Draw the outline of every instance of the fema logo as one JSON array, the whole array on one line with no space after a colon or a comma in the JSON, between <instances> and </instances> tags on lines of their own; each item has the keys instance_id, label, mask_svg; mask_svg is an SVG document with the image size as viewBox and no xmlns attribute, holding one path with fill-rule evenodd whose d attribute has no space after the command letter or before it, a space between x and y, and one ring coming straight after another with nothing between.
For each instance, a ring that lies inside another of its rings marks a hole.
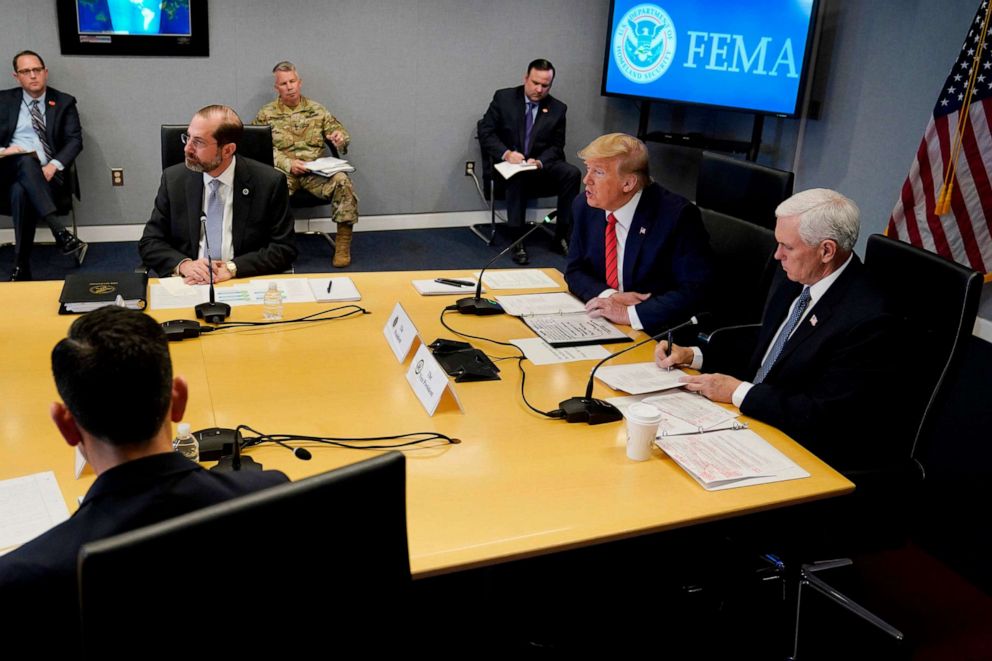
<instances>
[{"instance_id":1,"label":"fema logo","mask_svg":"<svg viewBox=\"0 0 992 661\"><path fill-rule=\"evenodd\" d=\"M628 11L618 23L613 36L613 54L614 60L622 75L633 82L643 84L655 81L665 73L673 61L676 47L676 31L668 14L655 4L640 4Z\"/></svg>"}]
</instances>

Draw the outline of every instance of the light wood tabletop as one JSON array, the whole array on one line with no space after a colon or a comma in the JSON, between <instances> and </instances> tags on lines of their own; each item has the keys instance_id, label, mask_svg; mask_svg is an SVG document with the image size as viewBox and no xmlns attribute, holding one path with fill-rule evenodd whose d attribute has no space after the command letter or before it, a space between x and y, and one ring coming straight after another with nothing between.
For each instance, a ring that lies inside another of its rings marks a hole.
<instances>
[{"instance_id":1,"label":"light wood tabletop","mask_svg":"<svg viewBox=\"0 0 992 661\"><path fill-rule=\"evenodd\" d=\"M401 302L427 343L439 337L458 339L440 325L439 315L456 297L419 295L410 283L415 278L468 276L468 271L345 273L356 283L368 314L341 320L275 327L227 330L170 345L176 373L190 383L190 403L185 420L195 428L246 424L264 433L346 437L438 431L461 440L460 444L407 450L408 520L411 567L418 578L709 521L848 493L854 485L779 431L751 420L752 428L811 474L810 478L716 492L706 491L659 450L644 463L626 459L623 423L592 426L548 419L530 411L520 397L521 376L515 360L499 361L502 381L454 384L464 411L446 403L430 418L405 380L406 364L397 363L381 332L396 302ZM0 479L53 469L71 511L95 478L89 470L78 480L73 477L73 453L48 419L48 407L58 397L50 373L49 354L74 318L56 315L61 282L0 283L2 375L0 382ZM541 410L552 410L565 398L583 393L592 361L545 366L525 362L527 398ZM268 445L248 451L267 468L277 468L297 479L359 460L372 452L303 444L313 452L312 461L300 461L284 448ZM534 336L520 320L508 316L472 317L449 312L445 320L458 331L503 341ZM231 320L261 321L262 307L255 305L234 307ZM299 317L336 304L286 304L285 317ZM493 358L517 355L510 347L470 340ZM157 320L192 318L192 310L149 310ZM619 363L651 360L652 343L620 358ZM620 395L597 382L595 397ZM561 274L550 270L546 272L561 285Z\"/></svg>"}]
</instances>

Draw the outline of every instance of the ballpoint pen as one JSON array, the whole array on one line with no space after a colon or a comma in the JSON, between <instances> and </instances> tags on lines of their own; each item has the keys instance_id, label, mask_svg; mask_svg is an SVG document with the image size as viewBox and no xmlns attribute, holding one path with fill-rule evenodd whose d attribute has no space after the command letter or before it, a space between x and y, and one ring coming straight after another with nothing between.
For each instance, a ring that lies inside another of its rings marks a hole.
<instances>
[{"instance_id":1,"label":"ballpoint pen","mask_svg":"<svg viewBox=\"0 0 992 661\"><path fill-rule=\"evenodd\" d=\"M673 354L673 335L672 331L668 331L667 338L668 348L667 353L669 357ZM673 366L669 365L667 371L671 371L672 367Z\"/></svg>"},{"instance_id":2,"label":"ballpoint pen","mask_svg":"<svg viewBox=\"0 0 992 661\"><path fill-rule=\"evenodd\" d=\"M333 284L333 280L329 279L328 285L327 288L327 293L331 293L332 286Z\"/></svg>"},{"instance_id":3,"label":"ballpoint pen","mask_svg":"<svg viewBox=\"0 0 992 661\"><path fill-rule=\"evenodd\" d=\"M475 283L463 280L450 279L446 278L436 278L435 282L440 284L444 284L452 286L463 287L475 287Z\"/></svg>"}]
</instances>

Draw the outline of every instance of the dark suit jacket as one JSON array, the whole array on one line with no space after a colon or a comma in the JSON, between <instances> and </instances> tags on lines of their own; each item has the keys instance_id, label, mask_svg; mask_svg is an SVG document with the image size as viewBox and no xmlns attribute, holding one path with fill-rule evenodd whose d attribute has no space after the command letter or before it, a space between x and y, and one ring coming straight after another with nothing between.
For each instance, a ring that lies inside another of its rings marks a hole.
<instances>
[{"instance_id":1,"label":"dark suit jacket","mask_svg":"<svg viewBox=\"0 0 992 661\"><path fill-rule=\"evenodd\" d=\"M170 452L131 461L106 471L98 477L73 517L0 559L0 613L8 638L14 635L13 649L20 647L19 643L41 645L46 651L78 654L78 598L76 567L78 551L84 544L162 521L245 494L285 482L287 477L278 471L223 473L209 472L178 454ZM176 561L188 562L194 572L205 549L190 549L189 557Z\"/></svg>"},{"instance_id":2,"label":"dark suit jacket","mask_svg":"<svg viewBox=\"0 0 992 661\"><path fill-rule=\"evenodd\" d=\"M46 93L45 112L46 136L54 152L54 158L68 168L83 149L81 126L75 98L48 86ZM18 87L0 91L0 146L5 147L9 145L15 131L23 97L23 89ZM78 192L78 182L73 181L73 190Z\"/></svg>"},{"instance_id":3,"label":"dark suit jacket","mask_svg":"<svg viewBox=\"0 0 992 661\"><path fill-rule=\"evenodd\" d=\"M741 412L779 428L836 468L865 467L891 459L889 440L904 440L897 408L898 394L908 379L899 359L906 340L896 318L889 311L885 297L875 286L856 254L846 269L808 313L785 346L763 383L753 386L741 404ZM704 352L703 369L708 372L724 372L746 381L753 379L770 344L794 300L799 294L802 286L788 280L780 270L769 296L754 349L746 362L725 352L716 342Z\"/></svg>"},{"instance_id":4,"label":"dark suit jacket","mask_svg":"<svg viewBox=\"0 0 992 661\"><path fill-rule=\"evenodd\" d=\"M486 113L477 126L480 143L485 153L497 164L507 150L519 151L527 157L539 160L545 167L566 159L564 155L567 105L548 95L539 103L529 145L524 145L525 129L525 107L524 90L522 86L497 90Z\"/></svg>"},{"instance_id":5,"label":"dark suit jacket","mask_svg":"<svg viewBox=\"0 0 992 661\"><path fill-rule=\"evenodd\" d=\"M708 287L712 276L711 255L708 236L702 224L698 209L684 198L653 183L643 189L625 244L623 275L624 290L652 294L651 298L635 307L646 333L654 334L703 311ZM565 276L570 291L585 302L608 288L605 278L605 240L606 216L603 210L590 207L581 194L573 203L573 230Z\"/></svg>"},{"instance_id":6,"label":"dark suit jacket","mask_svg":"<svg viewBox=\"0 0 992 661\"><path fill-rule=\"evenodd\" d=\"M238 278L283 272L290 268L297 254L294 238L294 225L289 206L287 184L284 175L279 171L245 157L236 157L233 187L233 249ZM201 231L200 218L203 207L203 176L188 169L181 163L165 169L152 213L138 246L143 263L161 276L168 276L184 258L197 259Z\"/></svg>"}]
</instances>

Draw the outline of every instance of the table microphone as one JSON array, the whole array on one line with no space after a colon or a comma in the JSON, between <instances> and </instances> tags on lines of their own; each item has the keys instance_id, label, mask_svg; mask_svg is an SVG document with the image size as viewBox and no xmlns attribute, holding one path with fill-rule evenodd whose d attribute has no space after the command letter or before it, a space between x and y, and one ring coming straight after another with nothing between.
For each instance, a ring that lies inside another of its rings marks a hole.
<instances>
[{"instance_id":1,"label":"table microphone","mask_svg":"<svg viewBox=\"0 0 992 661\"><path fill-rule=\"evenodd\" d=\"M657 341L670 334L689 326L698 325L707 316L702 313L692 317L687 321L665 330L622 350L612 354L599 361L591 371L587 385L584 397L573 397L561 402L557 411L553 412L553 417L565 419L569 423L585 422L592 425L622 420L623 414L612 404L603 400L593 398L592 394L595 374L599 367L607 361L652 341Z\"/></svg>"},{"instance_id":2,"label":"table microphone","mask_svg":"<svg viewBox=\"0 0 992 661\"><path fill-rule=\"evenodd\" d=\"M235 434L232 455L221 458L215 466L210 470L219 472L242 471L262 471L262 465L257 462L250 456L242 456L241 452L242 438L239 430L235 430Z\"/></svg>"},{"instance_id":3,"label":"table microphone","mask_svg":"<svg viewBox=\"0 0 992 661\"><path fill-rule=\"evenodd\" d=\"M231 309L230 305L220 302L215 302L215 293L212 261L210 252L209 237L206 228L206 224L207 220L206 215L201 213L200 220L202 233L204 237L205 247L209 273L209 301L195 306L195 311L197 318L201 318L210 323L220 324L230 315Z\"/></svg>"},{"instance_id":4,"label":"table microphone","mask_svg":"<svg viewBox=\"0 0 992 661\"><path fill-rule=\"evenodd\" d=\"M460 299L456 302L458 312L462 314L487 315L503 314L505 310L495 301L481 298L482 277L486 269L502 256L515 247L539 228L552 222L556 218L558 211L554 209L532 228L490 260L480 272L474 297L468 297Z\"/></svg>"}]
</instances>

